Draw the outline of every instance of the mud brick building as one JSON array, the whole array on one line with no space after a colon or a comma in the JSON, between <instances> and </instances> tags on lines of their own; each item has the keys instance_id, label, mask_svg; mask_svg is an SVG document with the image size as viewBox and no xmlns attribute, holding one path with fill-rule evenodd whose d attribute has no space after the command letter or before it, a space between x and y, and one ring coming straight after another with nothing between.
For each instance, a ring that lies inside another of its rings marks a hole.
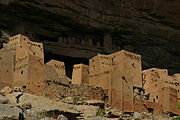
<instances>
[{"instance_id":1,"label":"mud brick building","mask_svg":"<svg viewBox=\"0 0 180 120\"><path fill-rule=\"evenodd\" d=\"M84 83L85 84L89 84L89 66L82 64L75 64L73 68L72 83L73 84L79 84Z\"/></svg>"},{"instance_id":2,"label":"mud brick building","mask_svg":"<svg viewBox=\"0 0 180 120\"><path fill-rule=\"evenodd\" d=\"M159 96L159 92L158 91L159 89L164 87L164 81L165 79L168 75L168 71L166 69L150 68L152 69L144 70L143 73L143 86L145 90L145 91L147 94L150 93L150 101L154 102L158 102L159 98L158 100Z\"/></svg>"},{"instance_id":3,"label":"mud brick building","mask_svg":"<svg viewBox=\"0 0 180 120\"><path fill-rule=\"evenodd\" d=\"M89 84L93 86L99 86L103 88L107 93L109 97L110 99L111 97L111 91L112 77L113 79L112 74L113 65L112 60L112 56L110 55L104 55L98 54L98 55L89 60L89 74L90 72Z\"/></svg>"},{"instance_id":4,"label":"mud brick building","mask_svg":"<svg viewBox=\"0 0 180 120\"><path fill-rule=\"evenodd\" d=\"M137 54L133 53L123 50L112 54L111 54L113 58L113 65L117 67L118 71L133 81L133 86L140 87L142 87L142 77L141 70L142 72L141 61L141 56Z\"/></svg>"},{"instance_id":5,"label":"mud brick building","mask_svg":"<svg viewBox=\"0 0 180 120\"><path fill-rule=\"evenodd\" d=\"M3 45L3 47L0 51L1 62L0 65L2 69L1 68L0 75L0 83L2 83L0 87L2 88L8 85L11 87L14 86L21 86L25 85L30 81L41 79L43 71L44 62L44 58L43 45L42 43L33 42L28 39L28 38L24 36L19 34L10 38L8 43Z\"/></svg>"},{"instance_id":6,"label":"mud brick building","mask_svg":"<svg viewBox=\"0 0 180 120\"><path fill-rule=\"evenodd\" d=\"M58 77L65 77L66 75L64 62L63 62L56 60L52 60L48 62L47 61L46 65L50 65L50 66L54 67L58 75Z\"/></svg>"},{"instance_id":7,"label":"mud brick building","mask_svg":"<svg viewBox=\"0 0 180 120\"><path fill-rule=\"evenodd\" d=\"M177 97L180 98L180 83L179 74L174 74L173 76L169 76L168 73L169 72L165 69L151 68L152 69L144 70L143 73L143 87L145 88L145 92L148 93L150 93L150 100L153 102L158 102L158 96L159 98L158 94L159 94L158 90L164 87L171 87L177 90Z\"/></svg>"},{"instance_id":8,"label":"mud brick building","mask_svg":"<svg viewBox=\"0 0 180 120\"><path fill-rule=\"evenodd\" d=\"M2 50L4 49L0 50L0 89L1 89L6 86L12 86L13 81L14 77L14 67L15 69L13 58L14 60L15 52L16 51L10 50Z\"/></svg>"},{"instance_id":9,"label":"mud brick building","mask_svg":"<svg viewBox=\"0 0 180 120\"><path fill-rule=\"evenodd\" d=\"M180 110L176 108L178 108L177 101L178 103L177 98L177 90L171 87L165 87L160 89L159 90L159 102L163 107L163 112L170 112L177 115L180 114Z\"/></svg>"},{"instance_id":10,"label":"mud brick building","mask_svg":"<svg viewBox=\"0 0 180 120\"><path fill-rule=\"evenodd\" d=\"M163 107L163 111L166 112L171 112L175 114L176 114L180 113L177 108L177 102L179 102L180 92L179 94L180 88L180 83L179 74L174 74L176 75L170 76L169 77L168 72L166 69L150 68L152 69L144 70L143 73L143 86L145 90L146 94L150 94L149 99L151 102L155 102L161 104Z\"/></svg>"},{"instance_id":11,"label":"mud brick building","mask_svg":"<svg viewBox=\"0 0 180 120\"><path fill-rule=\"evenodd\" d=\"M165 87L169 87L173 88L177 90L177 98L179 103L180 101L180 81L179 74L175 74L171 76L167 76L165 80L164 81Z\"/></svg>"},{"instance_id":12,"label":"mud brick building","mask_svg":"<svg viewBox=\"0 0 180 120\"><path fill-rule=\"evenodd\" d=\"M157 115L161 115L163 112L163 106L161 104L152 102L151 101L139 100L135 99L133 102L133 111L136 112L146 112L149 113L147 112Z\"/></svg>"},{"instance_id":13,"label":"mud brick building","mask_svg":"<svg viewBox=\"0 0 180 120\"><path fill-rule=\"evenodd\" d=\"M89 66L90 76L90 85L96 85L102 87L107 93L109 97L109 100L112 105L113 106L128 112L132 112L133 110L133 86L142 87L141 63L141 59L140 55L134 54L123 50L109 55L101 55L99 54L91 59L90 59L89 63L90 67Z\"/></svg>"}]
</instances>

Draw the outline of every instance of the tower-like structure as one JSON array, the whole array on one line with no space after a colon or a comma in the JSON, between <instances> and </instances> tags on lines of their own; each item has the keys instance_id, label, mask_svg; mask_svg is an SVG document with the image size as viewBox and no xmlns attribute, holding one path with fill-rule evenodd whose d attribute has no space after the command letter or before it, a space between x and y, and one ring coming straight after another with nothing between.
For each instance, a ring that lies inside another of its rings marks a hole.
<instances>
[{"instance_id":1,"label":"tower-like structure","mask_svg":"<svg viewBox=\"0 0 180 120\"><path fill-rule=\"evenodd\" d=\"M44 57L43 44L41 43L33 42L29 40L29 38L20 34L15 36L9 38L9 39L8 43L3 45L3 47L0 51L0 59L1 57L0 66L1 67L0 74L0 83L2 83L0 87L1 88L7 86L7 85L11 87L18 86L26 86L27 83L31 81L35 81L42 78L44 63Z\"/></svg>"}]
</instances>

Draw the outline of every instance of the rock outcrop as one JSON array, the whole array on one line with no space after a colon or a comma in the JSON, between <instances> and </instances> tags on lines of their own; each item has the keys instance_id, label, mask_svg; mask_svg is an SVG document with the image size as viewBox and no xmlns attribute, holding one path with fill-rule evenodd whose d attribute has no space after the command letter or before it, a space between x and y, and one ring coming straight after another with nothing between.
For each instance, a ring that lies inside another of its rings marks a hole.
<instances>
[{"instance_id":1,"label":"rock outcrop","mask_svg":"<svg viewBox=\"0 0 180 120\"><path fill-rule=\"evenodd\" d=\"M4 104L0 104L0 120L8 120L6 119L13 120L18 120L19 116L19 113L22 113L22 110L20 108L12 106L13 105Z\"/></svg>"},{"instance_id":2,"label":"rock outcrop","mask_svg":"<svg viewBox=\"0 0 180 120\"><path fill-rule=\"evenodd\" d=\"M14 92L9 93L4 96L0 96L0 120L120 120L118 119L125 120L131 120L138 119L145 120L149 119L158 120L168 120L171 118L166 115L160 115L158 116L151 113L146 112L142 112L126 113L122 111L112 107L107 103L103 100L98 100L97 101L98 97L93 99L81 101L79 99L77 102L73 101L73 103L68 102L63 99L56 100L54 99L50 99L44 96L39 96L31 94L24 92L18 92L12 91ZM88 86L87 89L81 92L87 92ZM78 94L83 96L80 97L86 97L80 94ZM69 101L70 99L72 97L69 97Z\"/></svg>"},{"instance_id":3,"label":"rock outcrop","mask_svg":"<svg viewBox=\"0 0 180 120\"><path fill-rule=\"evenodd\" d=\"M118 50L123 49L140 53L143 57L143 64L144 68L157 67L169 68L170 73L180 72L180 66L179 59L180 53L179 44L180 34L180 13L179 0L106 0L75 0L77 1L69 0L38 0L34 1L26 0L27 1L19 0L0 0L0 29L7 30L11 35L21 33L28 35L32 39L42 41L45 45L48 55L56 55L60 60L62 56L74 58L89 58L99 53L110 53Z\"/></svg>"}]
</instances>

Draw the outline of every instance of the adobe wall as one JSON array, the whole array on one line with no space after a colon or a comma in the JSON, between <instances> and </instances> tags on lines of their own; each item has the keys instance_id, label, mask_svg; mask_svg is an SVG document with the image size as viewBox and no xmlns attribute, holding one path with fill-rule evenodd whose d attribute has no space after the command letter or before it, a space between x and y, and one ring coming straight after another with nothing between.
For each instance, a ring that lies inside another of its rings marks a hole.
<instances>
[{"instance_id":1,"label":"adobe wall","mask_svg":"<svg viewBox=\"0 0 180 120\"><path fill-rule=\"evenodd\" d=\"M108 71L112 69L112 56L110 55L103 55L99 54L89 60L89 69L90 75L98 74L104 72L104 71ZM91 82L93 82L92 80Z\"/></svg>"},{"instance_id":2,"label":"adobe wall","mask_svg":"<svg viewBox=\"0 0 180 120\"><path fill-rule=\"evenodd\" d=\"M128 66L124 64L126 64L126 60L124 56L124 51L120 51L120 52L115 53L111 56L113 56L113 71L112 88L112 96L111 100L112 106L124 110L122 111L131 112L133 111L133 79L131 75L126 74L126 70Z\"/></svg>"},{"instance_id":3,"label":"adobe wall","mask_svg":"<svg viewBox=\"0 0 180 120\"><path fill-rule=\"evenodd\" d=\"M158 100L159 93L158 90L163 87L165 86L164 81L167 77L168 75L168 71L166 69L150 68L152 69L144 70L142 74L143 74L143 86L145 90L146 95L147 94L150 93L150 101L153 102L158 102L159 98Z\"/></svg>"},{"instance_id":4,"label":"adobe wall","mask_svg":"<svg viewBox=\"0 0 180 120\"><path fill-rule=\"evenodd\" d=\"M89 84L89 66L82 64L76 64L76 66L75 64L73 68L72 83L75 84L82 84L82 83L90 85Z\"/></svg>"},{"instance_id":5,"label":"adobe wall","mask_svg":"<svg viewBox=\"0 0 180 120\"><path fill-rule=\"evenodd\" d=\"M180 102L180 74L178 73L177 73L172 76L174 80L174 81L173 85L177 87L175 87L177 90L178 102ZM172 86L172 83L171 84Z\"/></svg>"},{"instance_id":6,"label":"adobe wall","mask_svg":"<svg viewBox=\"0 0 180 120\"><path fill-rule=\"evenodd\" d=\"M162 106L163 104L163 112L171 112L178 115L179 113L180 115L180 110L178 109L177 100L177 90L173 88L169 87L165 87L160 89L159 90L159 94L160 94L159 98L159 102Z\"/></svg>"},{"instance_id":7,"label":"adobe wall","mask_svg":"<svg viewBox=\"0 0 180 120\"><path fill-rule=\"evenodd\" d=\"M111 99L111 92L112 88L111 90L112 85L112 81L113 77L112 71L105 71L97 74L91 75L90 76L90 82L93 81L94 81L93 84L93 86L97 86L101 87L105 90L107 95L108 95L109 99Z\"/></svg>"},{"instance_id":8,"label":"adobe wall","mask_svg":"<svg viewBox=\"0 0 180 120\"><path fill-rule=\"evenodd\" d=\"M157 96L159 96L159 92L157 91L161 88L166 87L171 87L176 89L178 93L177 94L178 98L180 98L180 80L179 82L178 74L176 74L172 76L170 76L169 77L168 72L166 69L150 68L152 69L144 70L143 73L143 85L145 89L146 94L147 93L151 93L150 96L150 101L154 102L152 101L158 102Z\"/></svg>"},{"instance_id":9,"label":"adobe wall","mask_svg":"<svg viewBox=\"0 0 180 120\"><path fill-rule=\"evenodd\" d=\"M32 55L28 55L28 81L36 81L40 79L43 79L42 75L43 76L44 63L43 65L43 62L41 61L42 59L43 58L36 57Z\"/></svg>"},{"instance_id":10,"label":"adobe wall","mask_svg":"<svg viewBox=\"0 0 180 120\"><path fill-rule=\"evenodd\" d=\"M76 65L73 66L72 80L72 84L81 84L82 82L82 65L80 64Z\"/></svg>"},{"instance_id":11,"label":"adobe wall","mask_svg":"<svg viewBox=\"0 0 180 120\"><path fill-rule=\"evenodd\" d=\"M165 80L164 81L164 87L171 87L177 90L177 98L180 99L180 81L178 80L176 75L174 76L175 75L171 76L167 76Z\"/></svg>"},{"instance_id":12,"label":"adobe wall","mask_svg":"<svg viewBox=\"0 0 180 120\"><path fill-rule=\"evenodd\" d=\"M47 63L45 64L48 65L53 66L55 69L59 77L65 77L66 75L64 62L59 61L55 60L52 60Z\"/></svg>"},{"instance_id":13,"label":"adobe wall","mask_svg":"<svg viewBox=\"0 0 180 120\"><path fill-rule=\"evenodd\" d=\"M28 55L28 77L29 75L28 80L30 81L34 81L35 79L35 81L39 79L44 79L42 78L43 74L44 60L44 55L43 44L41 43L33 42L28 40L26 44L26 48Z\"/></svg>"},{"instance_id":14,"label":"adobe wall","mask_svg":"<svg viewBox=\"0 0 180 120\"><path fill-rule=\"evenodd\" d=\"M15 78L14 82L15 80L14 86L26 86L26 85L28 81L28 59L29 57L26 50L25 51L25 46L21 46L20 48L20 46L16 46L16 47L15 51L16 49L15 64Z\"/></svg>"},{"instance_id":15,"label":"adobe wall","mask_svg":"<svg viewBox=\"0 0 180 120\"><path fill-rule=\"evenodd\" d=\"M82 83L85 83L89 85L89 66L86 65L82 65Z\"/></svg>"},{"instance_id":16,"label":"adobe wall","mask_svg":"<svg viewBox=\"0 0 180 120\"><path fill-rule=\"evenodd\" d=\"M142 72L141 62L141 56L130 52L128 52L124 50L111 54L113 58L113 64L118 65L120 70L118 71L123 73L121 74L124 74L124 76L130 76L130 79L134 80L133 81L133 86L140 87L142 87L142 77L141 70ZM123 61L121 62L118 61L121 59L123 59Z\"/></svg>"},{"instance_id":17,"label":"adobe wall","mask_svg":"<svg viewBox=\"0 0 180 120\"><path fill-rule=\"evenodd\" d=\"M174 79L175 79L180 82L180 73L177 73L173 75Z\"/></svg>"},{"instance_id":18,"label":"adobe wall","mask_svg":"<svg viewBox=\"0 0 180 120\"><path fill-rule=\"evenodd\" d=\"M23 46L28 42L26 41L31 41L28 39L29 38L23 35L19 34L17 35L9 38L8 44L7 42L6 46L3 47L7 48L7 47L11 49L15 49L17 45L18 46Z\"/></svg>"},{"instance_id":19,"label":"adobe wall","mask_svg":"<svg viewBox=\"0 0 180 120\"><path fill-rule=\"evenodd\" d=\"M127 112L132 112L133 110L133 86L143 87L142 86L141 63L141 58L140 56L123 50L123 51L118 52L108 55L101 55L99 54L91 59L90 60L89 65L90 63L90 85L99 86L108 91L109 100L112 105L117 108L122 109Z\"/></svg>"},{"instance_id":20,"label":"adobe wall","mask_svg":"<svg viewBox=\"0 0 180 120\"><path fill-rule=\"evenodd\" d=\"M44 62L44 58L43 47L42 43L31 42L27 37L20 34L10 38L8 43L3 46L5 47L1 50L6 50L6 54L10 56L12 55L7 51L13 51L14 53L14 58L10 57L6 60L11 59L11 67L13 67L14 73L13 78L11 77L13 82L11 82L11 86L15 87L16 86L23 86L25 85L32 80L42 79L43 70ZM5 74L2 70L1 73ZM9 63L4 62L8 65ZM5 68L7 67L5 66L4 66ZM8 75L11 76L12 76L13 75Z\"/></svg>"},{"instance_id":21,"label":"adobe wall","mask_svg":"<svg viewBox=\"0 0 180 120\"><path fill-rule=\"evenodd\" d=\"M111 87L113 75L112 72L112 56L110 55L104 55L98 54L98 55L94 57L89 60L89 74L90 72L89 84L93 86L99 86L103 88L107 93L110 99L111 93Z\"/></svg>"},{"instance_id":22,"label":"adobe wall","mask_svg":"<svg viewBox=\"0 0 180 120\"><path fill-rule=\"evenodd\" d=\"M16 74L16 83L18 86L22 86L23 84L27 84L27 82L33 81L37 81L38 79L42 79L43 71L44 61L44 57L43 44L41 43L34 42L30 41L28 37L22 35L18 35L11 38L10 39L8 44L11 44L17 41L20 43L16 44L15 51L16 49L16 57L17 61L19 59L27 58L18 65L17 63L16 66L21 68Z\"/></svg>"},{"instance_id":23,"label":"adobe wall","mask_svg":"<svg viewBox=\"0 0 180 120\"><path fill-rule=\"evenodd\" d=\"M14 73L15 67L14 69L15 59L15 52L10 50L11 51L4 50L0 50L0 89L2 89L6 86L8 86L12 87L14 82Z\"/></svg>"},{"instance_id":24,"label":"adobe wall","mask_svg":"<svg viewBox=\"0 0 180 120\"><path fill-rule=\"evenodd\" d=\"M146 101L134 99L133 106L133 111L136 112L151 112L155 115L162 115L163 111L162 105L160 104L148 101Z\"/></svg>"}]
</instances>

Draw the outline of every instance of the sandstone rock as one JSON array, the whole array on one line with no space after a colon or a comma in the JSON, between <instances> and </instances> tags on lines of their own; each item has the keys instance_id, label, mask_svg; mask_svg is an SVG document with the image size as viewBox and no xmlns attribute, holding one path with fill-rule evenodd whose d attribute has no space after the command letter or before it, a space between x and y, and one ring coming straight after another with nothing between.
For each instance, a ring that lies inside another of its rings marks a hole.
<instances>
[{"instance_id":1,"label":"sandstone rock","mask_svg":"<svg viewBox=\"0 0 180 120\"><path fill-rule=\"evenodd\" d=\"M97 116L100 108L98 106L94 106L88 105L90 106L86 105L78 105L74 106L74 109L81 112L82 113L84 114L82 116L85 118Z\"/></svg>"},{"instance_id":2,"label":"sandstone rock","mask_svg":"<svg viewBox=\"0 0 180 120\"><path fill-rule=\"evenodd\" d=\"M41 120L68 120L65 116L61 115L59 115L57 119L49 118L48 117L40 119Z\"/></svg>"},{"instance_id":3,"label":"sandstone rock","mask_svg":"<svg viewBox=\"0 0 180 120\"><path fill-rule=\"evenodd\" d=\"M68 118L72 118L72 120L76 118L76 117L80 115L80 111L79 113L78 111L73 109L73 105L67 104L61 102L57 102L49 99L42 96L38 96L26 93L22 94L22 93L15 92L15 93L10 94L5 97L8 98L11 104L15 104L13 105L18 106L24 110L25 110L25 115L27 118L38 119L44 118L47 117L51 118L56 118L60 115L62 114L66 116Z\"/></svg>"},{"instance_id":4,"label":"sandstone rock","mask_svg":"<svg viewBox=\"0 0 180 120\"><path fill-rule=\"evenodd\" d=\"M108 110L107 111L105 116L109 118L118 118L122 116L123 115L124 115L123 111L117 110L119 109L112 108Z\"/></svg>"},{"instance_id":5,"label":"sandstone rock","mask_svg":"<svg viewBox=\"0 0 180 120\"><path fill-rule=\"evenodd\" d=\"M75 103L73 102L73 98L71 97L66 97L62 99L62 102L70 104L71 104Z\"/></svg>"},{"instance_id":6,"label":"sandstone rock","mask_svg":"<svg viewBox=\"0 0 180 120\"><path fill-rule=\"evenodd\" d=\"M2 95L6 95L11 93L12 91L12 89L8 86L7 86L3 88L0 92Z\"/></svg>"},{"instance_id":7,"label":"sandstone rock","mask_svg":"<svg viewBox=\"0 0 180 120\"><path fill-rule=\"evenodd\" d=\"M19 97L23 95L23 93L19 92L14 92L5 96L9 101L10 104L14 104L14 105L19 103Z\"/></svg>"},{"instance_id":8,"label":"sandstone rock","mask_svg":"<svg viewBox=\"0 0 180 120\"><path fill-rule=\"evenodd\" d=\"M68 120L65 116L61 115L59 115L57 119L58 120Z\"/></svg>"},{"instance_id":9,"label":"sandstone rock","mask_svg":"<svg viewBox=\"0 0 180 120\"><path fill-rule=\"evenodd\" d=\"M21 92L20 87L14 87L13 92Z\"/></svg>"},{"instance_id":10,"label":"sandstone rock","mask_svg":"<svg viewBox=\"0 0 180 120\"><path fill-rule=\"evenodd\" d=\"M20 87L15 87L13 88L13 92L25 92L26 87L24 86Z\"/></svg>"},{"instance_id":11,"label":"sandstone rock","mask_svg":"<svg viewBox=\"0 0 180 120\"><path fill-rule=\"evenodd\" d=\"M88 100L84 102L89 105L98 106L103 109L104 109L105 103L103 101L99 100Z\"/></svg>"},{"instance_id":12,"label":"sandstone rock","mask_svg":"<svg viewBox=\"0 0 180 120\"><path fill-rule=\"evenodd\" d=\"M0 96L0 104L4 104L8 103L8 99L4 97L1 95Z\"/></svg>"},{"instance_id":13,"label":"sandstone rock","mask_svg":"<svg viewBox=\"0 0 180 120\"><path fill-rule=\"evenodd\" d=\"M58 120L56 119L50 118L46 117L46 118L39 119L42 120Z\"/></svg>"},{"instance_id":14,"label":"sandstone rock","mask_svg":"<svg viewBox=\"0 0 180 120\"><path fill-rule=\"evenodd\" d=\"M137 117L137 119L141 117L141 113L139 112L134 112L133 118L134 116L135 120Z\"/></svg>"},{"instance_id":15,"label":"sandstone rock","mask_svg":"<svg viewBox=\"0 0 180 120\"><path fill-rule=\"evenodd\" d=\"M22 106L21 106L23 110L31 109L32 107L31 103L24 103L26 104L22 104Z\"/></svg>"},{"instance_id":16,"label":"sandstone rock","mask_svg":"<svg viewBox=\"0 0 180 120\"><path fill-rule=\"evenodd\" d=\"M22 113L22 110L20 108L14 107L10 105L4 104L0 104L0 118L3 118L1 119L6 118L13 118L17 120L18 120L19 114L20 113Z\"/></svg>"},{"instance_id":17,"label":"sandstone rock","mask_svg":"<svg viewBox=\"0 0 180 120\"><path fill-rule=\"evenodd\" d=\"M118 118L110 118L98 117L92 117L85 120L121 120Z\"/></svg>"},{"instance_id":18,"label":"sandstone rock","mask_svg":"<svg viewBox=\"0 0 180 120\"><path fill-rule=\"evenodd\" d=\"M79 102L83 102L87 100L95 99L97 100L101 100L106 96L104 91L101 87L97 87L89 86L85 84L79 84L81 85L75 84L71 84L70 87L65 88L60 94L60 96L65 97L63 98L67 97L71 97L71 98L76 101L77 99L77 103L79 100Z\"/></svg>"}]
</instances>

